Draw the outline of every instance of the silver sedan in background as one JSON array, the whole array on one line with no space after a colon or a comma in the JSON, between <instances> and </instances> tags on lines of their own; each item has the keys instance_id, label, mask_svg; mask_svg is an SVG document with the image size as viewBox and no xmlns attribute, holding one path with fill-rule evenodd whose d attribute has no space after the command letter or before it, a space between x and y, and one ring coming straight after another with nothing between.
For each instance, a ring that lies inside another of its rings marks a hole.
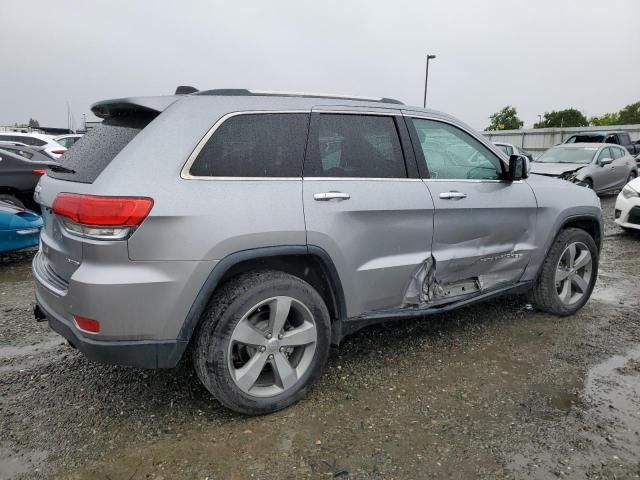
<instances>
[{"instance_id":1,"label":"silver sedan in background","mask_svg":"<svg viewBox=\"0 0 640 480\"><path fill-rule=\"evenodd\" d=\"M595 190L597 194L620 189L627 183L638 176L638 168L635 160L624 147L608 144L580 143L558 145L548 150L531 164L531 173L561 178Z\"/></svg>"}]
</instances>

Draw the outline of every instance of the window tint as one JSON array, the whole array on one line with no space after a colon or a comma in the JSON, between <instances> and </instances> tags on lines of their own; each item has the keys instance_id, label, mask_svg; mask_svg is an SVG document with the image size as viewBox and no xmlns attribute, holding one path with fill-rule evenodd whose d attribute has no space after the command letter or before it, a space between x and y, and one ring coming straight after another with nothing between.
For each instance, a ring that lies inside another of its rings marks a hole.
<instances>
[{"instance_id":1,"label":"window tint","mask_svg":"<svg viewBox=\"0 0 640 480\"><path fill-rule=\"evenodd\" d=\"M225 121L218 127L202 149L190 170L190 174L196 176L273 177L300 177L301 173L307 134L308 122L308 114L277 114L250 114L234 116Z\"/></svg>"},{"instance_id":2,"label":"window tint","mask_svg":"<svg viewBox=\"0 0 640 480\"><path fill-rule=\"evenodd\" d=\"M346 114L319 114L316 127L310 140L310 150L305 169L305 176L316 177L350 177L373 178L406 178L407 174L400 142L394 118L390 116Z\"/></svg>"},{"instance_id":3,"label":"window tint","mask_svg":"<svg viewBox=\"0 0 640 480\"><path fill-rule=\"evenodd\" d=\"M631 141L629 135L625 133L621 134L618 134L619 140L620 140L620 144L625 145L627 145L631 143Z\"/></svg>"},{"instance_id":4,"label":"window tint","mask_svg":"<svg viewBox=\"0 0 640 480\"><path fill-rule=\"evenodd\" d=\"M62 171L52 171L47 173L50 177L85 183L92 183L109 164L126 146L156 115L139 113L118 116L112 119L107 119L98 126L92 129L77 142L73 149L67 150L59 159L60 164L74 171L74 173L66 173Z\"/></svg>"},{"instance_id":5,"label":"window tint","mask_svg":"<svg viewBox=\"0 0 640 480\"><path fill-rule=\"evenodd\" d=\"M424 158L419 160L425 162L431 178L440 179L501 179L502 167L500 160L475 138L463 131L451 125L437 121L421 119L412 119Z\"/></svg>"}]
</instances>

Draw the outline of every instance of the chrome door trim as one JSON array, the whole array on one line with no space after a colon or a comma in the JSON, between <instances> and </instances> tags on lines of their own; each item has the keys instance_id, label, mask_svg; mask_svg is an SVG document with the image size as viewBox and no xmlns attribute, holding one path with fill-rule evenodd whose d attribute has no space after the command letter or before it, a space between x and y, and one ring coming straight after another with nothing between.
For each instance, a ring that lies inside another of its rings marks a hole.
<instances>
[{"instance_id":1,"label":"chrome door trim","mask_svg":"<svg viewBox=\"0 0 640 480\"><path fill-rule=\"evenodd\" d=\"M440 179L426 178L421 181L428 182L453 182L476 183L503 183L514 184L523 183L523 180L516 180L512 181L497 179Z\"/></svg>"},{"instance_id":2,"label":"chrome door trim","mask_svg":"<svg viewBox=\"0 0 640 480\"><path fill-rule=\"evenodd\" d=\"M362 177L303 177L303 181L371 181L412 182L421 182L423 179L415 178L396 178Z\"/></svg>"}]
</instances>

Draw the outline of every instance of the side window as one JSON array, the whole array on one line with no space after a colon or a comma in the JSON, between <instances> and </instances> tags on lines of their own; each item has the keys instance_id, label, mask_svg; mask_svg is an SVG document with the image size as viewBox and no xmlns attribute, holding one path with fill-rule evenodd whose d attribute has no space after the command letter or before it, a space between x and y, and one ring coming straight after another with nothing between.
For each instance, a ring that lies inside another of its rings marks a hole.
<instances>
[{"instance_id":1,"label":"side window","mask_svg":"<svg viewBox=\"0 0 640 480\"><path fill-rule=\"evenodd\" d=\"M618 135L620 142L621 145L627 145L631 143L631 142L630 138L628 134L624 133L625 134L620 134Z\"/></svg>"},{"instance_id":2,"label":"side window","mask_svg":"<svg viewBox=\"0 0 640 480\"><path fill-rule=\"evenodd\" d=\"M308 114L300 113L283 114L279 113L266 114L244 114L231 117L220 125L206 143L190 168L190 174L194 176L251 177L300 177L307 137L308 121Z\"/></svg>"},{"instance_id":3,"label":"side window","mask_svg":"<svg viewBox=\"0 0 640 480\"><path fill-rule=\"evenodd\" d=\"M611 147L610 149L613 155L613 158L616 159L622 158L625 154L623 150L620 148L615 147Z\"/></svg>"},{"instance_id":4,"label":"side window","mask_svg":"<svg viewBox=\"0 0 640 480\"><path fill-rule=\"evenodd\" d=\"M422 153L425 158L418 160L425 162L430 178L439 179L476 179L493 180L500 179L502 175L502 163L491 151L470 135L457 127L438 121L415 118L412 120Z\"/></svg>"},{"instance_id":5,"label":"side window","mask_svg":"<svg viewBox=\"0 0 640 480\"><path fill-rule=\"evenodd\" d=\"M598 156L597 162L598 161L599 162L604 159L607 158L614 158L610 150L612 149L608 147L602 150Z\"/></svg>"},{"instance_id":6,"label":"side window","mask_svg":"<svg viewBox=\"0 0 640 480\"><path fill-rule=\"evenodd\" d=\"M315 128L310 139L308 157L306 162L304 175L311 177L352 177L375 178L407 178L407 173L401 146L395 121L392 116L347 114L318 114Z\"/></svg>"},{"instance_id":7,"label":"side window","mask_svg":"<svg viewBox=\"0 0 640 480\"><path fill-rule=\"evenodd\" d=\"M610 135L605 139L605 143L613 144L617 144L618 142L617 137L614 135Z\"/></svg>"}]
</instances>

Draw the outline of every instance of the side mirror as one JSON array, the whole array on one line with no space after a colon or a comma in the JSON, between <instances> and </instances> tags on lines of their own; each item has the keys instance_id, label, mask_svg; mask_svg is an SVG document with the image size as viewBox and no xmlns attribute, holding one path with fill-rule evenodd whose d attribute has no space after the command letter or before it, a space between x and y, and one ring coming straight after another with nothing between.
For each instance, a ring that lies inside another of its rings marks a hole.
<instances>
[{"instance_id":1,"label":"side mirror","mask_svg":"<svg viewBox=\"0 0 640 480\"><path fill-rule=\"evenodd\" d=\"M613 161L613 159L608 157L606 157L600 160L600 164L601 166L605 166L611 164Z\"/></svg>"},{"instance_id":2,"label":"side mirror","mask_svg":"<svg viewBox=\"0 0 640 480\"><path fill-rule=\"evenodd\" d=\"M514 154L509 157L509 171L508 173L510 181L514 181L523 179L528 177L529 169L529 162L528 158L522 155Z\"/></svg>"}]
</instances>

